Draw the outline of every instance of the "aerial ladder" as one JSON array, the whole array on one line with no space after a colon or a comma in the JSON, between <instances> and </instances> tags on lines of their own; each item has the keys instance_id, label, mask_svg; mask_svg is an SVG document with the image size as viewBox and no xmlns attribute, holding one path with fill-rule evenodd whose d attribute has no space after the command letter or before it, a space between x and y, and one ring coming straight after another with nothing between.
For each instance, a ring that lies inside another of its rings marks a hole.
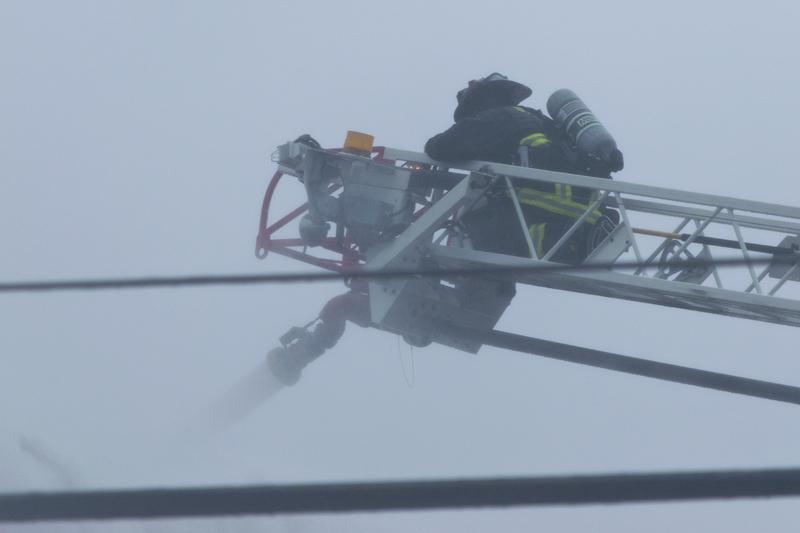
<instances>
[{"instance_id":1,"label":"aerial ladder","mask_svg":"<svg viewBox=\"0 0 800 533\"><path fill-rule=\"evenodd\" d=\"M343 149L326 149L301 140L280 145L272 156L278 168L265 194L255 252L260 259L272 252L340 273L373 273L358 289L368 304L368 325L401 336L416 347L437 343L475 354L486 343L514 349L514 343L497 337L494 327L514 296L508 284L523 284L793 326L800 326L800 300L795 282L800 280L800 208L751 200L693 192L484 161L445 162L433 160L422 153L372 145L371 137L351 131ZM525 185L546 183L593 190L593 203L545 254L538 255L518 202L517 191ZM481 198L498 187L507 189L528 251L517 256L475 249L461 219L480 204ZM575 238L591 213L599 208L615 212L579 265L561 265L552 259ZM277 220L270 221L270 208L279 181L286 175L297 177L306 189L308 202ZM298 218L299 235L280 238L278 234ZM379 276L393 271L410 275Z\"/></svg>"}]
</instances>

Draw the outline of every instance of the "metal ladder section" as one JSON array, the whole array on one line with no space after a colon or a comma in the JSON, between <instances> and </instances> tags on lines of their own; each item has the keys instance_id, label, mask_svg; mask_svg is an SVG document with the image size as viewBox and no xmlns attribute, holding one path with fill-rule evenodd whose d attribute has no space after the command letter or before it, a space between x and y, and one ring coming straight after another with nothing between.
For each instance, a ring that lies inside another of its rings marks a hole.
<instances>
[{"instance_id":1,"label":"metal ladder section","mask_svg":"<svg viewBox=\"0 0 800 533\"><path fill-rule=\"evenodd\" d=\"M440 228L484 191L489 182L505 181L513 197L512 179L517 188L526 181L563 184L597 191L597 201L586 214L601 204L617 210L621 221L610 234L587 258L587 262L611 263L636 260L648 266L640 269L557 272L527 272L514 274L514 281L520 283L794 326L800 326L800 301L795 287L786 290L786 281L800 281L800 268L793 250L800 242L800 208L721 196L704 194L488 162L473 161L447 165L430 159L425 154L386 147L383 156L386 160L429 165L437 169L470 173L458 185L434 201L414 223L389 244L370 255L365 268L375 270L420 264L423 255L442 268L468 268L518 266L548 263L553 254L584 221L582 216L566 235L542 258L538 258L532 248L530 258L478 251L452 237L446 245ZM680 268L680 260L688 258L715 259L737 257L748 259L765 257L765 249L776 259L766 265L743 264L737 267ZM391 302L374 302L373 318L380 319ZM380 283L384 293L400 290L402 281ZM528 233L521 211L517 209L522 231ZM745 238L743 229L756 237Z\"/></svg>"}]
</instances>

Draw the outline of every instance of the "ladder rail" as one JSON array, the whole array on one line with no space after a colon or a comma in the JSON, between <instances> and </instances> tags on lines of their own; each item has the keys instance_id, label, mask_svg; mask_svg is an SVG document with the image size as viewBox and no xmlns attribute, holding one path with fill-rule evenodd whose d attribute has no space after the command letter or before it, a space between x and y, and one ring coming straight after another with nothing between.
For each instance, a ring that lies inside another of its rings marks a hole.
<instances>
[{"instance_id":1,"label":"ladder rail","mask_svg":"<svg viewBox=\"0 0 800 533\"><path fill-rule=\"evenodd\" d=\"M558 183L597 190L607 190L611 193L618 193L714 207L721 206L725 209L784 217L800 221L800 208L791 206L705 193L699 193L623 181L591 177L506 164L482 161L466 161L455 163L447 163L448 168L474 172L487 172L497 175L507 176L520 179L551 183ZM443 163L427 157L425 154L386 147L383 155L388 159L409 161L432 165L439 165Z\"/></svg>"}]
</instances>

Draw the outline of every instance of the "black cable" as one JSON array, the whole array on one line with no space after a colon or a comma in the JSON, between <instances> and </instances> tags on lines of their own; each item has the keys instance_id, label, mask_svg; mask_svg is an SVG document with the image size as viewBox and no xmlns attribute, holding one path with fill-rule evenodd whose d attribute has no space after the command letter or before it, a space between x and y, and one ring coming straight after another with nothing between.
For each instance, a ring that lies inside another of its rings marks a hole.
<instances>
[{"instance_id":1,"label":"black cable","mask_svg":"<svg viewBox=\"0 0 800 533\"><path fill-rule=\"evenodd\" d=\"M36 281L24 281L0 283L0 293L12 293L76 290L140 289L147 288L171 288L196 286L249 285L254 284L316 282L353 279L374 280L416 277L441 278L487 275L500 277L532 272L555 273L585 272L618 269L624 270L644 267L643 263L636 261L620 261L612 263L586 263L577 265L553 263L527 265L453 268L391 269L379 271L318 272L296 273L208 275L139 277L135 278L113 278ZM754 258L748 259L735 257L715 260L696 258L676 262L677 267L690 268L710 266L718 267L769 264L772 258ZM657 268L650 263L648 267ZM785 257L780 263L786 263Z\"/></svg>"},{"instance_id":2,"label":"black cable","mask_svg":"<svg viewBox=\"0 0 800 533\"><path fill-rule=\"evenodd\" d=\"M198 517L290 513L318 513L384 511L547 505L570 505L678 501L732 498L753 498L800 495L800 469L773 469L769 470L748 470L535 477L288 485L269 485L234 487L176 488L12 494L0 495L0 522L87 520L134 518Z\"/></svg>"},{"instance_id":3,"label":"black cable","mask_svg":"<svg viewBox=\"0 0 800 533\"><path fill-rule=\"evenodd\" d=\"M458 334L479 340L486 345L579 364L666 381L770 400L800 405L800 387L759 380L665 363L576 346L494 330L485 335L476 334L464 331Z\"/></svg>"}]
</instances>

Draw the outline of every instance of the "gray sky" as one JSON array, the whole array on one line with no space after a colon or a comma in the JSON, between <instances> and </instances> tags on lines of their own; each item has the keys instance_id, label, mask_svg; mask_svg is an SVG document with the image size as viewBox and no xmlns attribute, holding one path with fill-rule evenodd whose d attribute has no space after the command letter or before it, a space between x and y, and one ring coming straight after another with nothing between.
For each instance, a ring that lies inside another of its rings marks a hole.
<instances>
[{"instance_id":1,"label":"gray sky","mask_svg":"<svg viewBox=\"0 0 800 533\"><path fill-rule=\"evenodd\" d=\"M626 157L622 180L797 205L795 117L800 116L797 25L800 8L793 2L376 2L73 2L0 1L0 197L1 279L275 271L298 268L279 256L258 262L253 254L260 204L272 167L268 157L276 145L307 131L327 146L340 145L348 128L370 132L378 143L419 151L428 137L450 125L456 92L470 79L498 70L533 87L530 105L541 108L552 90L568 86L582 95L616 138ZM351 327L338 346L309 368L299 386L283 392L240 424L217 435L189 439L181 429L259 361L288 327L309 321L340 284L1 297L0 318L0 490L47 489L54 481L18 449L21 434L43 443L80 474L82 485L92 487L571 473L796 465L798 461L796 407L682 387L486 349L475 357L441 347L414 350L416 381L408 387L398 361L412 352L389 334ZM523 288L500 325L511 331L693 366L798 384L797 331L790 328L541 289ZM705 503L459 513L418 513L300 519L298 527L374 530L502 528L619 531L753 530L764 521L775 528L793 523L797 500L765 502ZM301 201L302 189L286 184L277 203L287 211ZM291 529L284 521L264 520L264 524Z\"/></svg>"}]
</instances>

